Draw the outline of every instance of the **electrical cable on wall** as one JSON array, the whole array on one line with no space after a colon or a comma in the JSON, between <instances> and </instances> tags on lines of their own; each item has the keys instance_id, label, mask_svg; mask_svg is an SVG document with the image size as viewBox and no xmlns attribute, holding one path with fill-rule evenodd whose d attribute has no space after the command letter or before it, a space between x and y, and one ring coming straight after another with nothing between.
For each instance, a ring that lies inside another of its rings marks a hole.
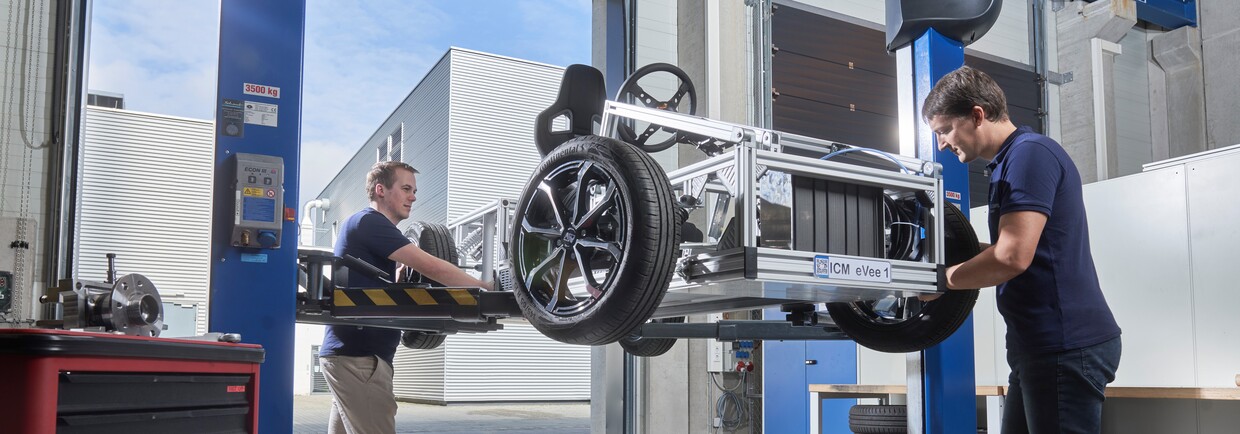
<instances>
[{"instance_id":1,"label":"electrical cable on wall","mask_svg":"<svg viewBox=\"0 0 1240 434\"><path fill-rule=\"evenodd\" d=\"M747 394L747 390L740 389L747 384L747 371L739 371L740 379L736 384L730 387L723 387L716 378L714 372L707 372L712 384L723 393L717 398L711 420L719 419L718 426L711 425L713 429L725 428L729 431L733 431L749 420L749 405L735 392L739 389L742 394Z\"/></svg>"},{"instance_id":2,"label":"electrical cable on wall","mask_svg":"<svg viewBox=\"0 0 1240 434\"><path fill-rule=\"evenodd\" d=\"M44 21L46 1L38 1L38 27L31 27L30 23L33 13L31 9L33 2L27 2L25 14L25 23L22 27L23 33L21 63L19 69L18 86L18 100L19 132L25 147L33 149L46 149L51 143L50 138L37 145L31 140L35 127L30 111L27 106L29 100L37 98L31 90L36 88L33 82L36 75L32 71L44 63L42 57L45 25ZM39 32L36 39L38 46L32 50L30 46L31 33ZM37 56L32 65L29 60L31 56Z\"/></svg>"},{"instance_id":3,"label":"electrical cable on wall","mask_svg":"<svg viewBox=\"0 0 1240 434\"><path fill-rule=\"evenodd\" d=\"M22 2L26 7L23 12L19 3L10 8L6 24L17 32L7 32L5 43L7 47L16 47L21 60L15 75L7 62L2 70L7 80L2 100L7 103L6 113L16 113L20 138L23 142L21 167L22 174L15 234L16 239L11 243L14 253L12 292L12 305L16 311L8 314L0 313L0 321L11 323L23 318L26 309L24 295L30 285L27 278L27 260L30 253L29 232L33 171L34 151L46 149L51 143L50 138L36 146L31 138L35 132L34 118L28 105L30 100L36 98L32 93L37 70L44 63L42 53L44 49L45 29L45 1L39 1L37 11L38 19L37 24L33 24L35 12L33 2ZM10 145L14 128L12 114L3 118L0 129L4 132L0 139L7 151L0 153L0 185L8 186L9 149L15 149ZM22 40L19 48L12 40L13 33L21 32ZM10 206L0 199L0 216ZM31 47L32 33L38 46ZM30 312L30 317L35 316L35 312ZM34 61L29 60L34 55Z\"/></svg>"}]
</instances>

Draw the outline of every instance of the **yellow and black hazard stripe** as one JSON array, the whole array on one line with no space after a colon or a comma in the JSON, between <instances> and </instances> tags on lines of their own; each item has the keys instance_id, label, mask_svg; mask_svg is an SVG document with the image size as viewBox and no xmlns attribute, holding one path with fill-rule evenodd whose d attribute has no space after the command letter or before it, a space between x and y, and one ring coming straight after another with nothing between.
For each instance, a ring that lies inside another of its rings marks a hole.
<instances>
[{"instance_id":1,"label":"yellow and black hazard stripe","mask_svg":"<svg viewBox=\"0 0 1240 434\"><path fill-rule=\"evenodd\" d=\"M458 305L469 306L478 304L476 289L468 288L460 288L390 287L388 288L362 289L335 289L333 298L335 306L340 307L367 306L391 306L410 305L425 306L448 305Z\"/></svg>"},{"instance_id":2,"label":"yellow and black hazard stripe","mask_svg":"<svg viewBox=\"0 0 1240 434\"><path fill-rule=\"evenodd\" d=\"M476 315L479 303L478 288L432 288L399 284L384 288L335 289L332 298L333 312L334 316L403 317L447 318L454 317Z\"/></svg>"}]
</instances>

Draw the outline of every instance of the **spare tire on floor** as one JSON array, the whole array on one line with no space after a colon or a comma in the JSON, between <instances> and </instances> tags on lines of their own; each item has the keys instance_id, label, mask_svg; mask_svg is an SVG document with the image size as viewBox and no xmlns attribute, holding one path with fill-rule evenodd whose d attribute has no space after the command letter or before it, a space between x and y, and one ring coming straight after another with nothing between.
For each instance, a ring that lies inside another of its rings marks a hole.
<instances>
[{"instance_id":1,"label":"spare tire on floor","mask_svg":"<svg viewBox=\"0 0 1240 434\"><path fill-rule=\"evenodd\" d=\"M646 153L621 141L599 136L581 136L568 141L551 151L541 162L523 192L515 212L509 251L516 279L514 295L526 319L543 334L558 341L575 344L598 345L619 341L648 319L660 303L671 280L679 245L680 227L672 188L662 168Z\"/></svg>"},{"instance_id":2,"label":"spare tire on floor","mask_svg":"<svg viewBox=\"0 0 1240 434\"><path fill-rule=\"evenodd\" d=\"M854 405L849 412L849 429L856 434L904 434L908 432L907 407L902 405Z\"/></svg>"},{"instance_id":3,"label":"spare tire on floor","mask_svg":"<svg viewBox=\"0 0 1240 434\"><path fill-rule=\"evenodd\" d=\"M877 351L893 353L904 353L924 350L941 342L957 330L970 314L978 295L976 290L949 290L934 301L922 302L916 297L905 298L899 306L899 314L894 316L875 308L875 301L828 303L827 308L836 325L858 344ZM962 211L951 204L945 204L945 240L946 264L950 266L966 261L979 253L980 249L976 235Z\"/></svg>"}]
</instances>

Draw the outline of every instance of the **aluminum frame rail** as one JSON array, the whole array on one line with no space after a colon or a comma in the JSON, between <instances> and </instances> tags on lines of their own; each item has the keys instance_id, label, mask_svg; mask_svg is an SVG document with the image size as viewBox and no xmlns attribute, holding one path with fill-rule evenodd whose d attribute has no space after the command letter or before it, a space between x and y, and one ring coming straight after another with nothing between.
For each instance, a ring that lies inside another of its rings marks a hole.
<instances>
[{"instance_id":1,"label":"aluminum frame rail","mask_svg":"<svg viewBox=\"0 0 1240 434\"><path fill-rule=\"evenodd\" d=\"M811 303L874 300L890 297L905 297L939 292L944 259L943 216L943 185L940 165L907 156L883 155L881 159L854 152L829 161L787 153L794 150L825 154L856 147L846 144L609 101L605 105L600 132L613 136L621 119L631 119L730 144L716 155L668 173L669 182L682 194L698 197L705 191L728 193L735 203L740 232L740 247L719 252L701 252L689 244L681 245L685 253L677 267L679 277L673 280L655 318L753 308L796 302ZM933 203L931 220L928 225L929 255L926 262L907 261L833 254L828 256L845 260L886 262L890 264L890 283L818 277L814 271L815 259L826 253L761 247L757 245L758 220L756 206L758 177L769 171L877 188L894 193L925 192ZM899 172L880 165L889 158L903 167Z\"/></svg>"},{"instance_id":2,"label":"aluminum frame rail","mask_svg":"<svg viewBox=\"0 0 1240 434\"><path fill-rule=\"evenodd\" d=\"M498 247L497 240L501 243L509 239L510 231L517 201L512 199L502 198L489 203L449 222L447 227L453 234L454 242L458 249L465 249L467 244L474 243L468 238L477 231L481 238L481 260L475 260L464 250L460 250L461 265L470 268L476 266L481 275L481 279L488 282L492 280L498 265L506 264L508 256L506 250Z\"/></svg>"}]
</instances>

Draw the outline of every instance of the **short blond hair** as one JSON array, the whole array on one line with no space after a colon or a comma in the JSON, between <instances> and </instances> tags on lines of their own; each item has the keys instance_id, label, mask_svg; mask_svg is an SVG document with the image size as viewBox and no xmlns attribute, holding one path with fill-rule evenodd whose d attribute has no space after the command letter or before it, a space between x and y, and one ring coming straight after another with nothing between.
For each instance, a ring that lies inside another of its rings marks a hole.
<instances>
[{"instance_id":1,"label":"short blond hair","mask_svg":"<svg viewBox=\"0 0 1240 434\"><path fill-rule=\"evenodd\" d=\"M375 201L375 185L382 185L386 188L392 188L398 170L406 170L414 174L420 173L410 165L402 161L382 161L373 165L367 176L367 196L370 201Z\"/></svg>"}]
</instances>

